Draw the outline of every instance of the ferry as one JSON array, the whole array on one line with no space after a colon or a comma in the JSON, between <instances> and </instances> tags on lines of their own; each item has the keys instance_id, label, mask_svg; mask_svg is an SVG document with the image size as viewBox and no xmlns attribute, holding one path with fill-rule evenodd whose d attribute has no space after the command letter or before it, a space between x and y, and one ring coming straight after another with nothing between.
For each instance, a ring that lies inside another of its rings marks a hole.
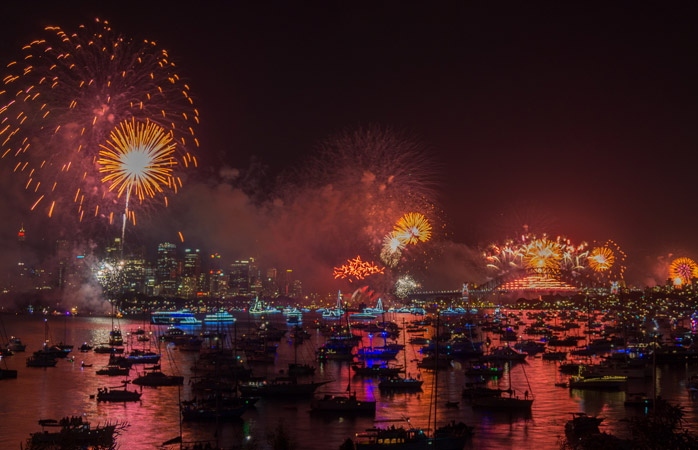
<instances>
[{"instance_id":1,"label":"ferry","mask_svg":"<svg viewBox=\"0 0 698 450\"><path fill-rule=\"evenodd\" d=\"M209 323L232 323L236 321L236 318L227 311L221 311L214 314L207 314L204 318L204 322Z\"/></svg>"},{"instance_id":2,"label":"ferry","mask_svg":"<svg viewBox=\"0 0 698 450\"><path fill-rule=\"evenodd\" d=\"M181 325L201 325L201 320L195 318L194 313L184 310L179 311L157 311L152 313L152 324Z\"/></svg>"}]
</instances>

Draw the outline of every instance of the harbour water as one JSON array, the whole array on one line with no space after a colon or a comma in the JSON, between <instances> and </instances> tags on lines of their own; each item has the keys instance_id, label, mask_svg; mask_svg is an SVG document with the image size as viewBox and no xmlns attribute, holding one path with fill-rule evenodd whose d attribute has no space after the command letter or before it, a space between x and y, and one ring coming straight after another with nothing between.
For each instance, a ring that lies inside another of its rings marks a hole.
<instances>
[{"instance_id":1,"label":"harbour water","mask_svg":"<svg viewBox=\"0 0 698 450\"><path fill-rule=\"evenodd\" d=\"M82 415L94 424L110 421L128 422L129 426L118 438L119 447L125 449L157 448L162 443L179 435L179 399L192 399L191 382L198 353L180 351L172 344L152 342L150 348L163 354L161 363L163 372L185 376L183 387L142 388L141 401L132 403L99 403L91 397L100 387L117 385L123 377L95 376L95 371L106 364L109 355L77 351L82 342L96 344L107 342L113 320L98 317L15 316L4 315L3 320L6 334L20 337L27 345L27 352L4 358L9 368L19 370L18 379L0 380L0 449L19 448L32 432L40 431L38 420ZM306 313L303 319L312 337L296 350L297 361L317 366L314 380L333 380L317 390L317 394L346 392L348 384L360 399L377 401L375 417L353 417L310 414L309 399L261 399L237 421L230 423L183 423L182 428L183 441L217 440L221 446L238 446L247 435L266 443L266 435L281 423L301 449L338 449L344 440L375 425L403 425L407 419L415 427L428 427L434 372L417 368L419 346L406 345L408 372L420 376L424 382L422 393L388 393L378 391L378 380L353 376L348 362L332 361L321 364L315 360L315 349L326 341L319 331L307 326L320 316ZM474 409L460 396L467 377L463 373L464 362L455 361L450 368L438 371L437 422L462 421L476 429L466 448L491 449L510 448L543 450L557 448L566 422L577 412L605 417L601 430L621 435L625 426L620 420L645 411L624 406L627 391L652 393L652 378L630 380L626 390L611 392L571 389L555 386L562 379L555 362L542 360L539 355L513 367L512 372L488 383L506 390L510 385L519 395L528 390L535 400L530 413L495 413ZM698 402L692 399L686 387L686 379L698 370L695 365L661 366L657 368L657 394L684 407L686 428L698 432ZM48 322L49 338L54 343L65 340L76 347L67 359L59 359L56 367L30 368L25 366L26 357L42 346L45 334L45 318ZM294 360L294 349L287 335L278 344L274 364L252 366L255 375L277 376ZM256 328L264 321L290 329L280 314L255 318L246 313L235 313L238 317L237 330L230 324L221 325L229 338L236 332L240 336ZM124 333L143 325L143 321L119 319L118 324ZM383 337L371 336L363 332L363 345L383 345ZM386 315L387 320L412 322L417 316ZM478 339L490 339L493 346L500 344L498 335L483 333ZM167 326L145 325L156 335L163 334ZM396 363L402 364L404 356L400 354ZM445 405L449 402L459 402L457 407ZM574 332L583 334L584 324ZM187 328L187 332L197 332L202 329ZM83 361L93 367L81 367Z\"/></svg>"}]
</instances>

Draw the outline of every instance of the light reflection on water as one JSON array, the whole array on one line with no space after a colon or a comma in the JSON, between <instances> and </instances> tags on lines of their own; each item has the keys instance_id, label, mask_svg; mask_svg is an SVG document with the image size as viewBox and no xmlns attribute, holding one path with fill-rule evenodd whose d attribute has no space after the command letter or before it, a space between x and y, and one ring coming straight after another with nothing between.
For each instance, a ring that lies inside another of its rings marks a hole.
<instances>
[{"instance_id":1,"label":"light reflection on water","mask_svg":"<svg viewBox=\"0 0 698 450\"><path fill-rule=\"evenodd\" d=\"M106 363L109 355L77 352L77 348L84 342L99 344L107 341L112 322L109 318L48 318L50 339L55 342L64 340L74 345L73 362L59 360L56 368L26 368L24 359L41 346L44 339L44 317L3 316L8 335L18 335L27 345L27 352L6 359L9 367L19 371L18 380L0 380L0 448L19 448L19 443L40 429L37 420L83 414L93 423L107 421L126 421L131 425L117 441L122 449L153 448L179 434L178 395L185 400L192 397L189 381L196 357L195 353L178 351L171 345L161 344L163 372L185 375L185 384L180 391L175 387L144 388L141 403L101 403L89 398L101 386L116 386L123 377L100 377L93 372ZM460 398L465 378L458 361L452 369L440 371L437 405L439 423L456 420L475 426L475 435L468 447L485 449L504 448L527 448L546 449L559 448L558 437L564 434L564 425L574 411L603 416L602 431L618 433L618 420L642 412L624 407L625 393L571 390L554 386L561 379L555 363L529 357L526 363L512 366L511 385L520 395L529 387L535 398L532 412L525 414L495 413L473 409ZM309 400L261 399L255 408L245 413L242 421L221 425L218 431L215 423L183 424L184 440L214 439L216 433L222 446L240 443L246 431L264 441L266 434L282 422L303 449L336 449L345 439L374 425L373 417L343 417L309 414ZM388 393L377 390L378 380L352 376L347 362L331 362L317 365L315 379L333 379L318 392L345 392L348 385L360 398L377 401L376 421L409 418L411 425L427 428L428 423L433 372L421 370L424 391L413 393ZM685 407L687 428L698 432L697 402L691 400L685 386L686 378L697 369L682 366L658 368L658 394ZM275 365L254 365L255 375L277 376L294 358L294 349L286 337L279 343ZM309 330L313 337L297 349L298 362L312 362L315 348L325 340L316 330ZM630 381L628 392L651 392L651 379ZM409 372L417 375L416 354L408 343L407 363ZM122 319L120 323L123 333L143 325L142 321ZM509 388L509 376L506 372L500 379L489 381L491 387ZM459 401L458 409L445 407L447 401ZM373 337L373 345L382 345L382 339ZM244 325L241 321L237 335L244 334ZM152 328L161 334L166 327L159 326ZM81 361L94 366L82 369ZM395 363L402 364L404 360L400 354ZM490 334L494 346L499 338ZM364 336L364 345L369 345L369 338ZM278 315L279 326L286 326Z\"/></svg>"}]
</instances>

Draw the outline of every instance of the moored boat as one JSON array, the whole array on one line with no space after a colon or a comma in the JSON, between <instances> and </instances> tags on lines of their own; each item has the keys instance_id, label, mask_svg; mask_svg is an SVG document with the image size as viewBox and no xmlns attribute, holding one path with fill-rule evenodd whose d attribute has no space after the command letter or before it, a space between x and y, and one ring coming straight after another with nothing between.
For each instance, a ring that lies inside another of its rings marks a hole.
<instances>
[{"instance_id":1,"label":"moored boat","mask_svg":"<svg viewBox=\"0 0 698 450\"><path fill-rule=\"evenodd\" d=\"M331 395L327 394L322 397L313 398L310 403L312 412L338 412L345 413L368 414L375 414L376 402L372 401L358 400L355 393L345 395Z\"/></svg>"},{"instance_id":2,"label":"moored boat","mask_svg":"<svg viewBox=\"0 0 698 450\"><path fill-rule=\"evenodd\" d=\"M107 402L121 402L140 401L141 393L134 391L129 391L127 388L127 383L123 383L123 387L117 387L107 388L109 387L98 388L97 399L98 402L102 401Z\"/></svg>"}]
</instances>

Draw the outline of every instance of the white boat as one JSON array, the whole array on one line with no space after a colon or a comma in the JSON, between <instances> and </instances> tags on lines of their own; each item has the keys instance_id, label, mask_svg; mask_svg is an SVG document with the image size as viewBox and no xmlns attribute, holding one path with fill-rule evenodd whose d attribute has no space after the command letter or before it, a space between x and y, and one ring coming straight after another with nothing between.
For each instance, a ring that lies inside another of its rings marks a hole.
<instances>
[{"instance_id":1,"label":"white boat","mask_svg":"<svg viewBox=\"0 0 698 450\"><path fill-rule=\"evenodd\" d=\"M380 315L384 313L385 311L383 307L381 298L379 298L377 302L377 304L375 308L368 308L370 307L364 308L364 309L363 313L368 314Z\"/></svg>"},{"instance_id":2,"label":"white boat","mask_svg":"<svg viewBox=\"0 0 698 450\"><path fill-rule=\"evenodd\" d=\"M281 312L272 306L264 306L264 302L260 301L257 296L255 302L248 312L251 314L265 314L276 313Z\"/></svg>"},{"instance_id":3,"label":"white boat","mask_svg":"<svg viewBox=\"0 0 698 450\"><path fill-rule=\"evenodd\" d=\"M201 324L201 320L197 319L192 312L185 310L178 311L156 311L152 313L152 323L155 324L180 325L197 325Z\"/></svg>"},{"instance_id":4,"label":"white boat","mask_svg":"<svg viewBox=\"0 0 698 450\"><path fill-rule=\"evenodd\" d=\"M323 311L322 316L325 319L339 319L343 316L344 312L342 308L341 301L341 291L338 291L338 295L337 306L334 308L328 308Z\"/></svg>"},{"instance_id":5,"label":"white boat","mask_svg":"<svg viewBox=\"0 0 698 450\"><path fill-rule=\"evenodd\" d=\"M207 314L204 318L204 322L209 323L232 323L236 321L236 318L226 311L221 311L214 314Z\"/></svg>"}]
</instances>

